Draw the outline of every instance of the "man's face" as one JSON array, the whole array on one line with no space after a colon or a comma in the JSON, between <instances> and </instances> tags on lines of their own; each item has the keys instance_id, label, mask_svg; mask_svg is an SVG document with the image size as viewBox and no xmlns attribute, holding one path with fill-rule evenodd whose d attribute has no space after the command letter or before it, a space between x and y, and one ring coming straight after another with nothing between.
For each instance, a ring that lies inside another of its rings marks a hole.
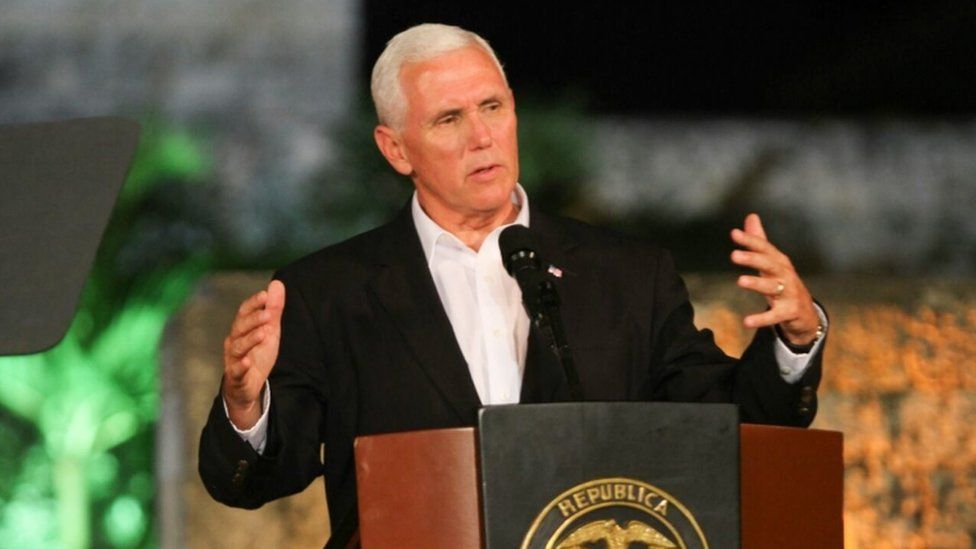
<instances>
[{"instance_id":1,"label":"man's face","mask_svg":"<svg viewBox=\"0 0 976 549\"><path fill-rule=\"evenodd\" d=\"M407 103L406 119L399 131L386 130L390 141L395 142L392 149L385 148L380 135L382 126L377 129L377 143L395 169L413 179L422 206L435 220L442 215L466 217L505 212L510 208L510 197L518 177L517 125L513 95L495 64L482 49L471 46L422 62L405 64L400 73L401 88Z\"/></svg>"}]
</instances>

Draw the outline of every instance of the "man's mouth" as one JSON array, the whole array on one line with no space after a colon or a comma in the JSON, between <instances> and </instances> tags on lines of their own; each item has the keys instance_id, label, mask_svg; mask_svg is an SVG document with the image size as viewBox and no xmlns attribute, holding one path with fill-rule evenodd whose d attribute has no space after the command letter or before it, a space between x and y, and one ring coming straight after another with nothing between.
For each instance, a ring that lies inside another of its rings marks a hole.
<instances>
[{"instance_id":1,"label":"man's mouth","mask_svg":"<svg viewBox=\"0 0 976 549\"><path fill-rule=\"evenodd\" d=\"M482 176L491 175L496 170L500 168L500 165L496 164L489 164L477 168L469 174L475 176Z\"/></svg>"}]
</instances>

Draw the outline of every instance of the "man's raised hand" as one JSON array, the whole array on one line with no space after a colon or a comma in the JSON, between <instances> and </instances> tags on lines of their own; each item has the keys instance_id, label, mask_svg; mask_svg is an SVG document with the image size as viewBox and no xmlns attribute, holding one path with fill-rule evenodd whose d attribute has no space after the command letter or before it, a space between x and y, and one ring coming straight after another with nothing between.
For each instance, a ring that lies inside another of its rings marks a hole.
<instances>
[{"instance_id":1,"label":"man's raised hand","mask_svg":"<svg viewBox=\"0 0 976 549\"><path fill-rule=\"evenodd\" d=\"M767 311L747 316L743 322L746 327L751 328L779 325L784 336L793 344L806 346L816 338L820 322L811 295L796 272L789 258L768 241L759 216L753 212L746 217L743 229L733 229L731 235L734 242L743 248L732 251L731 260L735 264L756 269L757 275L741 275L736 282L740 287L763 295L770 307Z\"/></svg>"},{"instance_id":2,"label":"man's raised hand","mask_svg":"<svg viewBox=\"0 0 976 549\"><path fill-rule=\"evenodd\" d=\"M222 382L222 394L227 406L229 418L238 429L247 429L256 424L262 413L262 390L277 358L281 332L281 317L285 300L285 288L282 282L273 279L266 289L251 296L240 305L229 334L224 341L224 374Z\"/></svg>"}]
</instances>

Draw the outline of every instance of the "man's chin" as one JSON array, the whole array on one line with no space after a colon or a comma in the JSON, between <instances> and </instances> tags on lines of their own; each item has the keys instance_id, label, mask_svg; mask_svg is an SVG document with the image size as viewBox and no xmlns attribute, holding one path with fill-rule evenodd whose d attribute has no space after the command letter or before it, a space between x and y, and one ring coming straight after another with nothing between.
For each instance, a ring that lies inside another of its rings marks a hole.
<instances>
[{"instance_id":1,"label":"man's chin","mask_svg":"<svg viewBox=\"0 0 976 549\"><path fill-rule=\"evenodd\" d=\"M484 186L477 195L477 209L484 212L498 211L507 209L512 202L512 197L515 190L515 182L495 182L495 184Z\"/></svg>"}]
</instances>

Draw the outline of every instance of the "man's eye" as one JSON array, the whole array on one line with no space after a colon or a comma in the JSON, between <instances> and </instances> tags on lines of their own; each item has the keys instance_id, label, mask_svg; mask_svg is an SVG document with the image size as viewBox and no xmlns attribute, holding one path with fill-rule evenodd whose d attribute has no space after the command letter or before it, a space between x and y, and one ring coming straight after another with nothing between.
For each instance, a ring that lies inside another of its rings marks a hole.
<instances>
[{"instance_id":1,"label":"man's eye","mask_svg":"<svg viewBox=\"0 0 976 549\"><path fill-rule=\"evenodd\" d=\"M485 110L491 112L499 110L501 108L501 104L499 103L490 103L485 106Z\"/></svg>"},{"instance_id":2,"label":"man's eye","mask_svg":"<svg viewBox=\"0 0 976 549\"><path fill-rule=\"evenodd\" d=\"M440 125L449 125L455 123L459 118L455 115L449 115L438 119L437 124Z\"/></svg>"}]
</instances>

